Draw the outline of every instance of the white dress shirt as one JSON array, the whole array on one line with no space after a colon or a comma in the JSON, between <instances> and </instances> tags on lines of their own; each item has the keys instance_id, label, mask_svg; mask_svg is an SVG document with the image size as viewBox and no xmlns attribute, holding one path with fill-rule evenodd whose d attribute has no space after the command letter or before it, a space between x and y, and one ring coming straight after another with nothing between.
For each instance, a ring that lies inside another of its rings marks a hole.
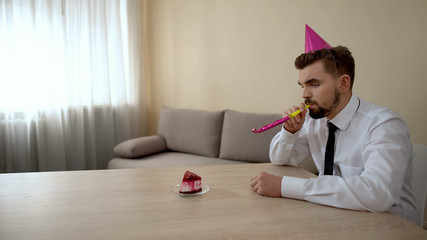
<instances>
[{"instance_id":1,"label":"white dress shirt","mask_svg":"<svg viewBox=\"0 0 427 240\"><path fill-rule=\"evenodd\" d=\"M388 211L414 222L416 218L415 201L412 192L412 160L414 155L407 125L397 114L386 108L364 101L353 95L345 108L330 121L337 126L333 175L324 175L324 159L326 144L328 137L327 118L313 119L307 114L303 128L294 134L288 132L283 128L273 139L270 146L270 158L273 164L298 166L310 153L319 172L318 178L305 179L286 176L282 178L281 193L283 197L302 199L312 202L342 208L375 212Z\"/></svg>"}]
</instances>

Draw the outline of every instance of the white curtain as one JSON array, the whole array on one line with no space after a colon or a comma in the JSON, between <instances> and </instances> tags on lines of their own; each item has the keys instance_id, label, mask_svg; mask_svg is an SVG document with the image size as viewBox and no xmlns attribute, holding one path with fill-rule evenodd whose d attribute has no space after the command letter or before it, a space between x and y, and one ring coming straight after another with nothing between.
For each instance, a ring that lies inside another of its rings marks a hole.
<instances>
[{"instance_id":1,"label":"white curtain","mask_svg":"<svg viewBox=\"0 0 427 240\"><path fill-rule=\"evenodd\" d=\"M139 100L140 87L144 85L143 81L142 50L140 27L140 1L133 0L0 0L0 172L46 171L96 169L105 168L109 160L114 157L113 148L118 142L143 134L144 130L141 126L138 116L144 107Z\"/></svg>"}]
</instances>

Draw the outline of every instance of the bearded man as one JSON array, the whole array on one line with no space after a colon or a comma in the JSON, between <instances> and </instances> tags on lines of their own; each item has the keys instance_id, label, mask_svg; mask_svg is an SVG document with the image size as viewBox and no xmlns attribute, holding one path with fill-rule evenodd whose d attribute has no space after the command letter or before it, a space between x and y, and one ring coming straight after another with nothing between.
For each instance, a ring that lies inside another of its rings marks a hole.
<instances>
[{"instance_id":1,"label":"bearded man","mask_svg":"<svg viewBox=\"0 0 427 240\"><path fill-rule=\"evenodd\" d=\"M399 115L387 108L367 102L356 96L352 92L355 68L354 58L347 47L337 46L308 51L296 58L295 65L299 72L298 83L302 88L302 95L305 104L310 105L307 111L304 105L291 107L284 115L288 115L300 108L301 113L283 124L280 132L272 139L270 147L270 159L273 164L298 166L307 156L311 156L319 173L318 177L309 179L276 176L262 172L251 179L251 187L257 193L264 196L294 198L340 208L376 212L388 211L416 223L415 199L411 188L413 151L408 126Z\"/></svg>"}]
</instances>

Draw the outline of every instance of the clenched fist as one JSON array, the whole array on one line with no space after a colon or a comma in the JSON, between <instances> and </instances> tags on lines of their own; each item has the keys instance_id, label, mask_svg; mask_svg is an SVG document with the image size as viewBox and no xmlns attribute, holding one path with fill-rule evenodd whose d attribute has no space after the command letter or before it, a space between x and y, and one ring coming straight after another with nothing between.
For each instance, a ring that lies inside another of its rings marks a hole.
<instances>
[{"instance_id":1,"label":"clenched fist","mask_svg":"<svg viewBox=\"0 0 427 240\"><path fill-rule=\"evenodd\" d=\"M250 185L254 191L260 195L272 197L281 197L281 184L282 178L268 173L262 172L255 176L255 177L251 178L251 183Z\"/></svg>"}]
</instances>

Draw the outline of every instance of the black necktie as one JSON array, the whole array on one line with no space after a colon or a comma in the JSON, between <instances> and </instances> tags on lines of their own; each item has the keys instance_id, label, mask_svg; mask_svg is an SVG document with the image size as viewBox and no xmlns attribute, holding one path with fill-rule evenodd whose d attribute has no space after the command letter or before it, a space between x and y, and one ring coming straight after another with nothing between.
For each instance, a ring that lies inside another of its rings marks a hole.
<instances>
[{"instance_id":1,"label":"black necktie","mask_svg":"<svg viewBox=\"0 0 427 240\"><path fill-rule=\"evenodd\" d=\"M324 175L332 175L333 171L334 155L335 136L335 132L337 129L337 128L332 122L328 122L329 130L329 134L327 142L325 154L325 158Z\"/></svg>"}]
</instances>

